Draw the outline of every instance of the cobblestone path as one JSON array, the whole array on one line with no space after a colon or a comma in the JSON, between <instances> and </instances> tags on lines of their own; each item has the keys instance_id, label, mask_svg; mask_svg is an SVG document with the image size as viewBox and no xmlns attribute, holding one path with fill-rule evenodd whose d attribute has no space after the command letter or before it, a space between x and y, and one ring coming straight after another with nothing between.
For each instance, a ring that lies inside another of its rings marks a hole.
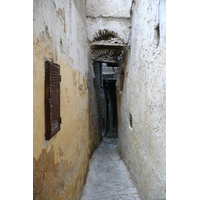
<instances>
[{"instance_id":1,"label":"cobblestone path","mask_svg":"<svg viewBox=\"0 0 200 200\"><path fill-rule=\"evenodd\" d=\"M118 155L118 149L117 151L118 142L118 138L105 138L100 144L98 149L94 153L91 159L90 158L89 171L87 177L86 184L82 195L81 200L107 200L105 199L112 200L140 200L139 196L136 189L133 184L128 171L125 165Z\"/></svg>"}]
</instances>

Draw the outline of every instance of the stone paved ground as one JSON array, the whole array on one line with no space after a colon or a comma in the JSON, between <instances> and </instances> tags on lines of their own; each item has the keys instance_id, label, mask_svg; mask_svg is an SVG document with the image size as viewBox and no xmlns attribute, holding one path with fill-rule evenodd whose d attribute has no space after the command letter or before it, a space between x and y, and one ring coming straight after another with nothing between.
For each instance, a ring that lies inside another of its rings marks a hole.
<instances>
[{"instance_id":1,"label":"stone paved ground","mask_svg":"<svg viewBox=\"0 0 200 200\"><path fill-rule=\"evenodd\" d=\"M123 162L118 155L117 148L118 142L118 138L104 138L99 147L94 153L91 159L90 158L89 171L87 177L86 183L81 200L107 200L105 199L112 200L140 200L139 196L136 189L133 184L127 169Z\"/></svg>"}]
</instances>

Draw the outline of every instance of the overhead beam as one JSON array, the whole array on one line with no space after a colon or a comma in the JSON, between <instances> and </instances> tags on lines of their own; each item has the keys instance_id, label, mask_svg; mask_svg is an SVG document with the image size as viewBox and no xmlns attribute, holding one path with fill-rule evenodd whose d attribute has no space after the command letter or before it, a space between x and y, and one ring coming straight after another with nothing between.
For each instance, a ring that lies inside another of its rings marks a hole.
<instances>
[{"instance_id":1,"label":"overhead beam","mask_svg":"<svg viewBox=\"0 0 200 200\"><path fill-rule=\"evenodd\" d=\"M91 49L94 50L125 50L123 49L127 46L119 46L119 44L113 45L115 44L111 45L91 45Z\"/></svg>"}]
</instances>

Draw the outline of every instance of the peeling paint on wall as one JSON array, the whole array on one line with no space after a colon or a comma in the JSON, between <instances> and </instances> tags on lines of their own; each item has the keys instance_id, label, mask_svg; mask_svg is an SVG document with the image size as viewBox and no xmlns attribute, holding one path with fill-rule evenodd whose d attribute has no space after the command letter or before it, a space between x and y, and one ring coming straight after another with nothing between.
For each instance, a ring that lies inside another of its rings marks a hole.
<instances>
[{"instance_id":1,"label":"peeling paint on wall","mask_svg":"<svg viewBox=\"0 0 200 200\"><path fill-rule=\"evenodd\" d=\"M86 21L83 17L85 12L82 1L74 3L74 1L44 1L34 0L33 61L33 199L58 199L79 199L82 191L88 170L89 158L89 101L89 97L87 85L88 77L87 40ZM45 70L44 65L44 60L50 60L59 64L62 78L60 85L60 110L62 119L61 130L52 138L49 141L45 140L45 130L44 77ZM71 13L71 18L65 16ZM81 8L81 12L76 8Z\"/></svg>"}]
</instances>

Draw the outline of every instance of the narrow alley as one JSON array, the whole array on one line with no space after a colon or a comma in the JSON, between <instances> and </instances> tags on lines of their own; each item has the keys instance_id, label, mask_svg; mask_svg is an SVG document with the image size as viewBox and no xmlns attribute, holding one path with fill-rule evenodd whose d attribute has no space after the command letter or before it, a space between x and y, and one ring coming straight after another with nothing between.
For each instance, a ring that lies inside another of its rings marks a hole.
<instances>
[{"instance_id":1,"label":"narrow alley","mask_svg":"<svg viewBox=\"0 0 200 200\"><path fill-rule=\"evenodd\" d=\"M112 200L140 200L139 196L135 187L132 181L128 171L125 165L118 155L118 139L116 138L105 137L100 144L98 148L94 153L89 163L89 169L83 193L81 200L105 200L103 199Z\"/></svg>"},{"instance_id":2,"label":"narrow alley","mask_svg":"<svg viewBox=\"0 0 200 200\"><path fill-rule=\"evenodd\" d=\"M138 1L128 0L33 0L33 7L33 200L99 200L115 199L122 200L153 200L166 198L166 106L166 80L165 76L166 50L166 0L144 0Z\"/></svg>"}]
</instances>

